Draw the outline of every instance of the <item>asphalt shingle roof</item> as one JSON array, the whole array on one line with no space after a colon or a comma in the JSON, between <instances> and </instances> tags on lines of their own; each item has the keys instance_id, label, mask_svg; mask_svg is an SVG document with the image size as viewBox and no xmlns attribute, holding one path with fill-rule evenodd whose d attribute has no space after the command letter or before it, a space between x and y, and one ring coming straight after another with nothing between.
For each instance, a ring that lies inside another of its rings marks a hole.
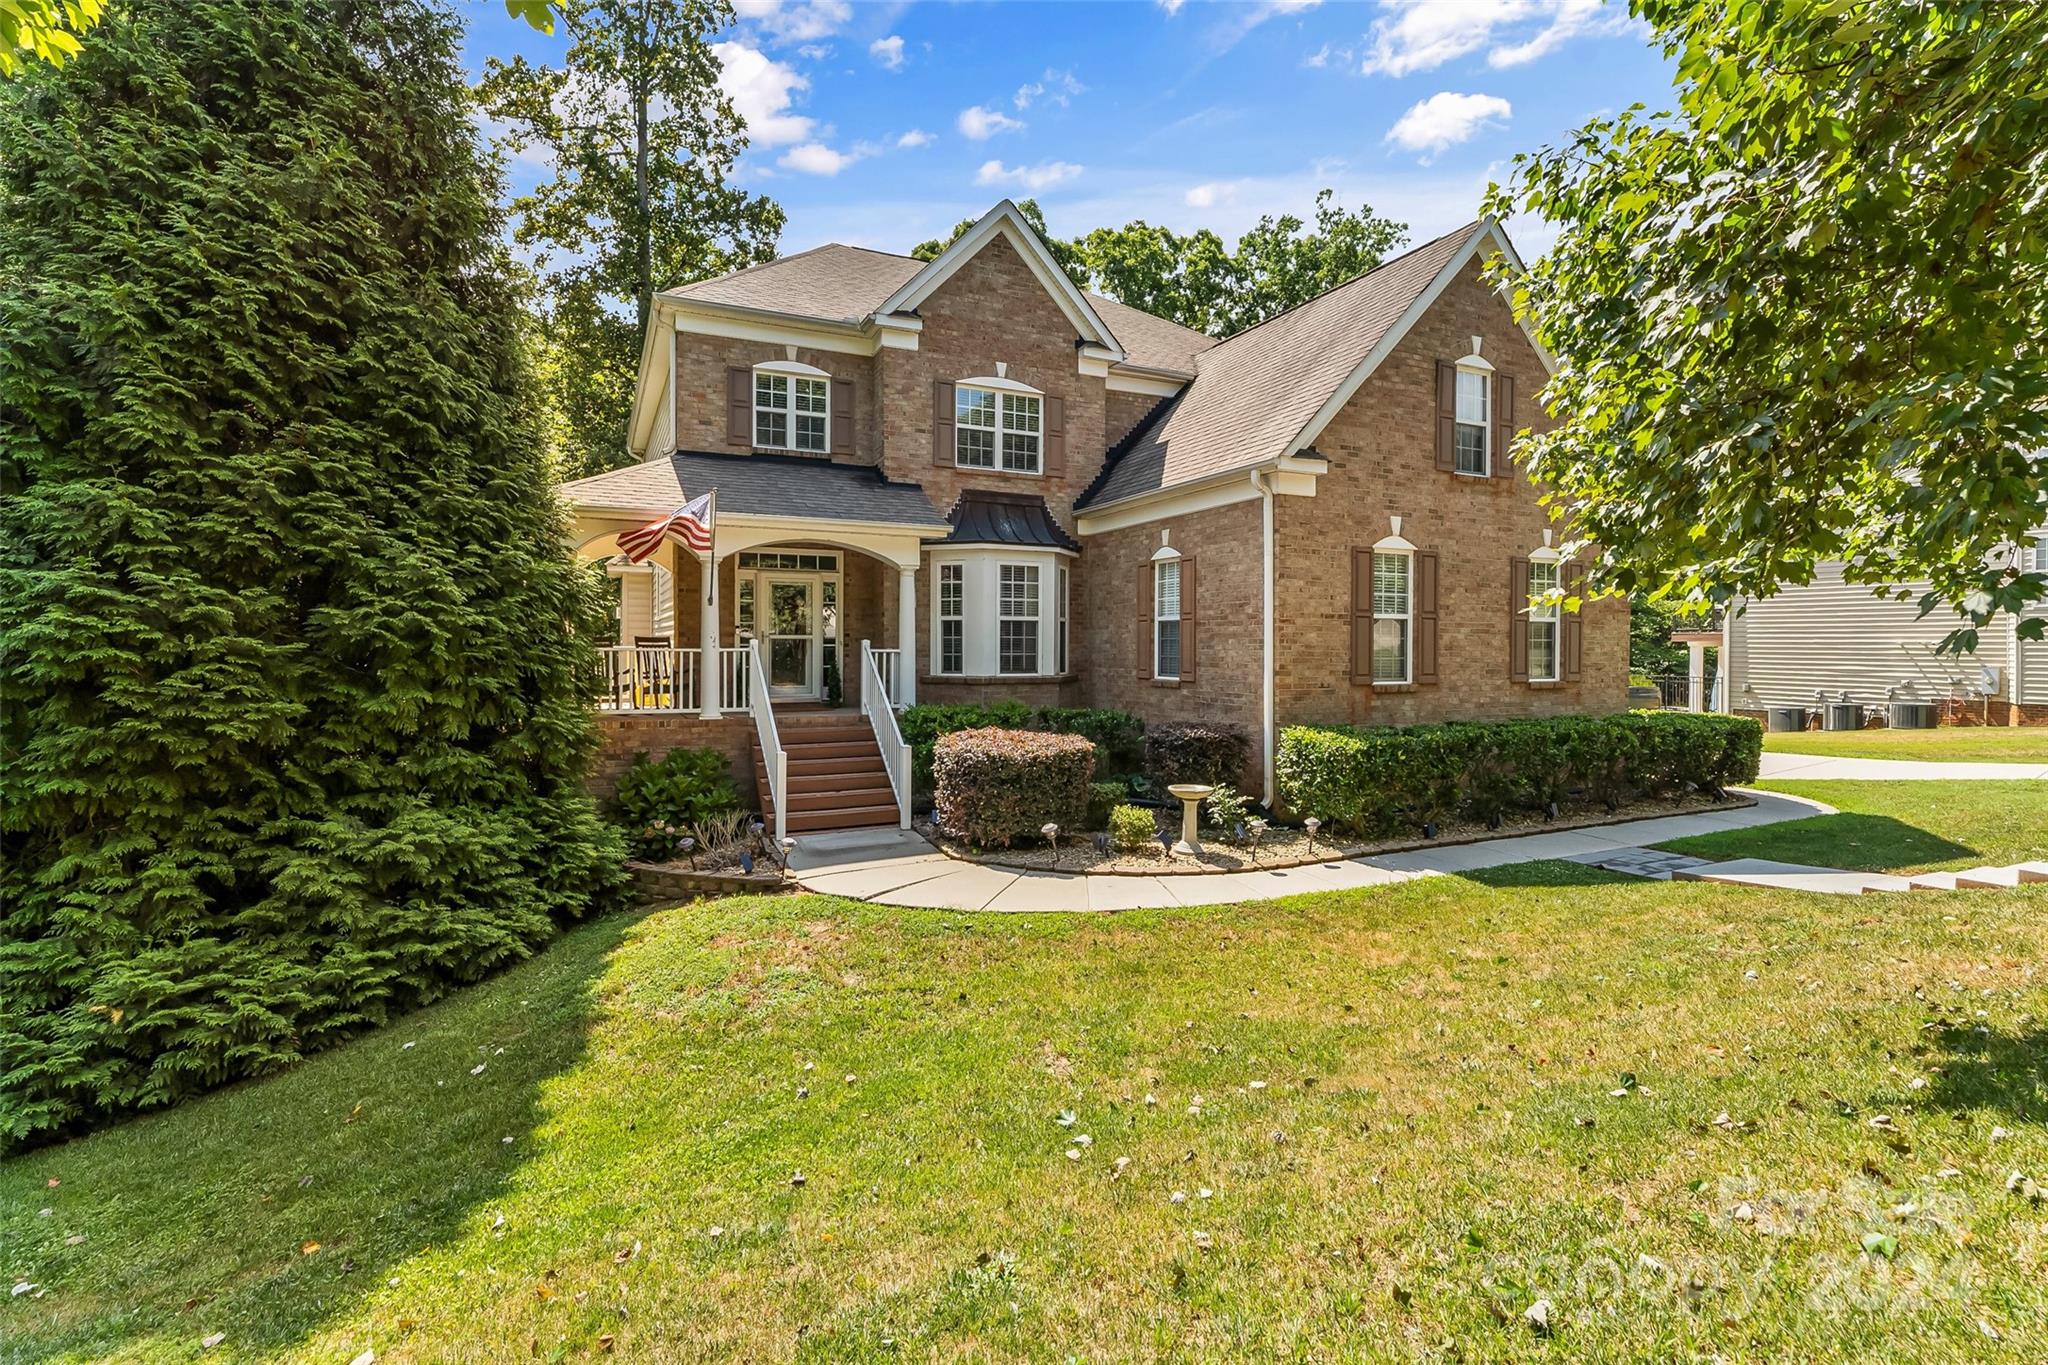
<instances>
[{"instance_id":1,"label":"asphalt shingle roof","mask_svg":"<svg viewBox=\"0 0 2048 1365\"><path fill-rule=\"evenodd\" d=\"M562 498L580 507L661 514L714 487L720 513L786 516L850 522L873 522L947 529L950 523L937 512L920 486L887 481L877 468L798 457L677 452L668 456L560 485Z\"/></svg>"},{"instance_id":2,"label":"asphalt shingle roof","mask_svg":"<svg viewBox=\"0 0 2048 1365\"><path fill-rule=\"evenodd\" d=\"M1195 358L1195 379L1140 430L1078 505L1091 507L1259 463L1282 453L1320 408L1378 344L1448 262L1462 251L1482 225L1475 222L1384 264L1370 272L1199 353Z\"/></svg>"}]
</instances>

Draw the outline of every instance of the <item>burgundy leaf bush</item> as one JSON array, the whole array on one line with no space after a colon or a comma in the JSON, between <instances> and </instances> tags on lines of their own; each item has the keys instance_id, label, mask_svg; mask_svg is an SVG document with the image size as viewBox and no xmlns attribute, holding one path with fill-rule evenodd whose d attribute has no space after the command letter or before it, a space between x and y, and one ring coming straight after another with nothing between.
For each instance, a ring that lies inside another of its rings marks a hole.
<instances>
[{"instance_id":1,"label":"burgundy leaf bush","mask_svg":"<svg viewBox=\"0 0 2048 1365\"><path fill-rule=\"evenodd\" d=\"M937 738L934 751L935 817L940 829L977 846L1008 846L1017 838L1039 839L1041 827L1052 822L1065 831L1080 831L1086 822L1096 747L1081 736L996 728L955 731Z\"/></svg>"}]
</instances>

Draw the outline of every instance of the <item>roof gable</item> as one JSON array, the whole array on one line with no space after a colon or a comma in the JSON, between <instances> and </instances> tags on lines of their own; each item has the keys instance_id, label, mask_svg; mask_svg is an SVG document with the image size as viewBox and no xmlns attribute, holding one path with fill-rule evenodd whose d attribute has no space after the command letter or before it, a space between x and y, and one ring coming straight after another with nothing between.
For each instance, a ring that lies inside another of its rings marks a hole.
<instances>
[{"instance_id":1,"label":"roof gable","mask_svg":"<svg viewBox=\"0 0 2048 1365\"><path fill-rule=\"evenodd\" d=\"M1109 361L1123 360L1124 351L1117 338L1090 301L1052 257L1051 253L1012 201L1005 199L880 304L875 314L914 313L920 304L956 273L962 265L999 236L1008 240L1043 288L1065 314L1081 338L1102 348Z\"/></svg>"}]
</instances>

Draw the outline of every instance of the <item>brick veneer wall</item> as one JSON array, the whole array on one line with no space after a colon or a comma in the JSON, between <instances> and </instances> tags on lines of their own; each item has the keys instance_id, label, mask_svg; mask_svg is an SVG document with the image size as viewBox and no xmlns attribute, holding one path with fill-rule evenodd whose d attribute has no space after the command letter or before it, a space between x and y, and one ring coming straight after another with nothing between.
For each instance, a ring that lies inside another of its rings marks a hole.
<instances>
[{"instance_id":1,"label":"brick veneer wall","mask_svg":"<svg viewBox=\"0 0 2048 1365\"><path fill-rule=\"evenodd\" d=\"M713 748L725 752L732 762L734 781L750 805L755 788L751 749L753 738L751 718L743 713L709 721L688 713L599 713L600 750L587 781L588 790L601 801L609 800L637 753L645 752L655 761L680 748Z\"/></svg>"},{"instance_id":2,"label":"brick veneer wall","mask_svg":"<svg viewBox=\"0 0 2048 1365\"><path fill-rule=\"evenodd\" d=\"M1332 463L1313 498L1280 497L1276 507L1277 711L1281 723L1407 724L1458 718L1493 719L1626 709L1628 618L1626 603L1607 599L1584 610L1581 681L1534 686L1509 679L1508 632L1510 558L1535 550L1549 521L1526 477L1475 479L1438 471L1434 465L1435 362L1470 353L1473 335L1484 337L1482 355L1516 383L1518 423L1529 427L1543 420L1535 398L1545 379L1541 363L1499 296L1483 283L1478 263L1468 265L1313 443ZM1439 684L1392 692L1350 682L1350 553L1389 535L1391 514L1403 516L1402 536L1439 556Z\"/></svg>"},{"instance_id":3,"label":"brick veneer wall","mask_svg":"<svg viewBox=\"0 0 2048 1365\"><path fill-rule=\"evenodd\" d=\"M676 444L678 449L745 454L752 448L727 442L726 389L728 368L788 359L787 345L779 343L677 333L675 350ZM882 444L877 431L876 362L870 357L798 347L795 359L828 372L836 383L851 382L855 385L855 444L853 454L837 457L842 463L878 464Z\"/></svg>"},{"instance_id":4,"label":"brick veneer wall","mask_svg":"<svg viewBox=\"0 0 2048 1365\"><path fill-rule=\"evenodd\" d=\"M1157 396L1129 393L1107 390L1105 394L1105 425L1104 436L1107 446L1113 446L1122 440L1163 400Z\"/></svg>"}]
</instances>

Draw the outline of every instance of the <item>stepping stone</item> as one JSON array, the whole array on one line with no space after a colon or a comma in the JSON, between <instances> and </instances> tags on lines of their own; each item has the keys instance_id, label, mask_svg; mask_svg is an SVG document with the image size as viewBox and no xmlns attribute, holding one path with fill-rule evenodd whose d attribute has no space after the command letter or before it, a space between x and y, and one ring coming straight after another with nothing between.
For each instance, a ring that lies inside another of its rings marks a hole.
<instances>
[{"instance_id":1,"label":"stepping stone","mask_svg":"<svg viewBox=\"0 0 2048 1365\"><path fill-rule=\"evenodd\" d=\"M2048 861L2031 861L2015 865L2022 883L2048 882Z\"/></svg>"},{"instance_id":2,"label":"stepping stone","mask_svg":"<svg viewBox=\"0 0 2048 1365\"><path fill-rule=\"evenodd\" d=\"M2008 888L2018 886L2024 880L2030 880L2023 876L2019 867L1984 866L1956 873L1956 885L1960 888Z\"/></svg>"},{"instance_id":3,"label":"stepping stone","mask_svg":"<svg viewBox=\"0 0 2048 1365\"><path fill-rule=\"evenodd\" d=\"M1912 876L1910 880L1912 888L1918 890L1957 890L1957 874L1953 872L1933 872Z\"/></svg>"},{"instance_id":4,"label":"stepping stone","mask_svg":"<svg viewBox=\"0 0 2048 1365\"><path fill-rule=\"evenodd\" d=\"M1707 881L1845 895L1858 895L1873 891L1903 891L1911 888L1911 882L1904 877L1786 863L1765 859L1736 859L1678 871L1674 879Z\"/></svg>"}]
</instances>

